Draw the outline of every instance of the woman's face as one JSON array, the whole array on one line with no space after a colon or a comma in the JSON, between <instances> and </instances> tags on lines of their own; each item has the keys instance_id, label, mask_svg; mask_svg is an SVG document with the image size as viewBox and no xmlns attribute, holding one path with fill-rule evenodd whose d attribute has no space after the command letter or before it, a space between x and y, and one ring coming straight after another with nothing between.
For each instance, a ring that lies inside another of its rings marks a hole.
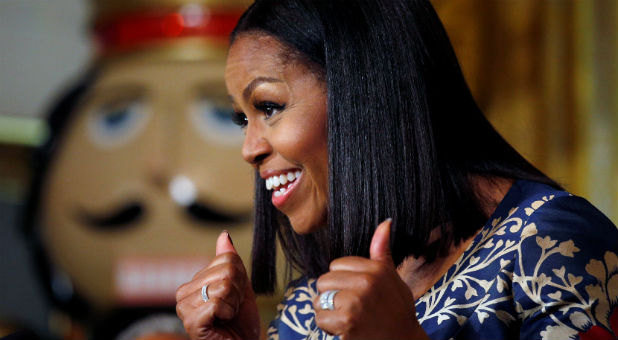
<instances>
[{"instance_id":1,"label":"woman's face","mask_svg":"<svg viewBox=\"0 0 618 340\"><path fill-rule=\"evenodd\" d=\"M294 230L301 234L310 233L325 225L326 221L328 182L327 176L328 166L326 122L327 118L326 85L302 64L293 60L286 62L285 49L277 40L267 35L245 34L238 37L230 48L225 73L226 85L232 100L237 122L243 127L245 138L242 150L242 157L257 169L272 194L271 199L273 205L288 217Z\"/></svg>"}]
</instances>

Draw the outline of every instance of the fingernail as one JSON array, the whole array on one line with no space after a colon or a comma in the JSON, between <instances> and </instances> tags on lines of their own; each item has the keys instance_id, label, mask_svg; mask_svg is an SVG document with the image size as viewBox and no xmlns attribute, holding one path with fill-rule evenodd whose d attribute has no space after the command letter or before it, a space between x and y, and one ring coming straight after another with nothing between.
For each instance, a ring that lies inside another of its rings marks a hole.
<instances>
[{"instance_id":1,"label":"fingernail","mask_svg":"<svg viewBox=\"0 0 618 340\"><path fill-rule=\"evenodd\" d=\"M383 221L386 222L392 222L392 218L390 217L388 218L387 218Z\"/></svg>"},{"instance_id":2,"label":"fingernail","mask_svg":"<svg viewBox=\"0 0 618 340\"><path fill-rule=\"evenodd\" d=\"M233 246L234 246L234 244L230 235L228 231L226 230L223 231L227 234L228 239Z\"/></svg>"}]
</instances>

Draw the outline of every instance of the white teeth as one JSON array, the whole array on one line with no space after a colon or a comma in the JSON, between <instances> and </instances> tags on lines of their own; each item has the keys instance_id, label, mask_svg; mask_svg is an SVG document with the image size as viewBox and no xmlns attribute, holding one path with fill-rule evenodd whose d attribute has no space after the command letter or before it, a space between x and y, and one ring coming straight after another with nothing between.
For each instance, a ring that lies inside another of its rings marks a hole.
<instances>
[{"instance_id":1,"label":"white teeth","mask_svg":"<svg viewBox=\"0 0 618 340\"><path fill-rule=\"evenodd\" d=\"M283 188L279 189L279 191L282 195L286 190L286 188Z\"/></svg>"},{"instance_id":2,"label":"white teeth","mask_svg":"<svg viewBox=\"0 0 618 340\"><path fill-rule=\"evenodd\" d=\"M284 190L285 192L284 188L277 188L280 186L290 183L287 187L288 189L291 183L301 175L301 171L299 170L293 172L289 172L286 174L282 174L270 177L265 180L266 189L268 190L275 189L275 197L279 197ZM276 193L279 192L279 194Z\"/></svg>"}]
</instances>

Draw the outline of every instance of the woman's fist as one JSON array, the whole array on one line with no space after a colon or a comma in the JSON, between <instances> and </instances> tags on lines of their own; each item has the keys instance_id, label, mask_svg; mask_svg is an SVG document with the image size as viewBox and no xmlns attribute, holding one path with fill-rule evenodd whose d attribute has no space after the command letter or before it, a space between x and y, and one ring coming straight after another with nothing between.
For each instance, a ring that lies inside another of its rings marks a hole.
<instances>
[{"instance_id":1,"label":"woman's fist","mask_svg":"<svg viewBox=\"0 0 618 340\"><path fill-rule=\"evenodd\" d=\"M228 233L224 231L218 237L216 247L216 256L208 266L196 274L191 281L179 287L176 293L176 311L191 339L258 339L260 334L260 324L256 301L243 263L232 243Z\"/></svg>"},{"instance_id":2,"label":"woman's fist","mask_svg":"<svg viewBox=\"0 0 618 340\"><path fill-rule=\"evenodd\" d=\"M417 339L428 338L416 320L413 297L409 288L402 280L396 270L391 256L389 240L391 219L381 222L374 233L370 248L370 259L359 257L345 257L334 260L330 265L330 271L319 278L317 282L317 288L322 294L313 301L316 314L316 324L328 333L338 335L343 339ZM328 299L327 291L336 291L335 295Z\"/></svg>"}]
</instances>

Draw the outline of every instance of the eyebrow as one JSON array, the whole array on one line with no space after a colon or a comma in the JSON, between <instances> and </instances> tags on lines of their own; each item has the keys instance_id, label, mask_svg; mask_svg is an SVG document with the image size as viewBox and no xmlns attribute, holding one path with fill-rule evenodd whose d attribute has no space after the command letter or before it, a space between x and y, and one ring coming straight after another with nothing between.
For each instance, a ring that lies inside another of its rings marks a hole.
<instances>
[{"instance_id":1,"label":"eyebrow","mask_svg":"<svg viewBox=\"0 0 618 340\"><path fill-rule=\"evenodd\" d=\"M245 101L247 101L251 94L255 89L257 86L261 84L266 82L267 83L282 82L282 80L276 78L266 77L257 77L249 83L243 91L243 97Z\"/></svg>"}]
</instances>

